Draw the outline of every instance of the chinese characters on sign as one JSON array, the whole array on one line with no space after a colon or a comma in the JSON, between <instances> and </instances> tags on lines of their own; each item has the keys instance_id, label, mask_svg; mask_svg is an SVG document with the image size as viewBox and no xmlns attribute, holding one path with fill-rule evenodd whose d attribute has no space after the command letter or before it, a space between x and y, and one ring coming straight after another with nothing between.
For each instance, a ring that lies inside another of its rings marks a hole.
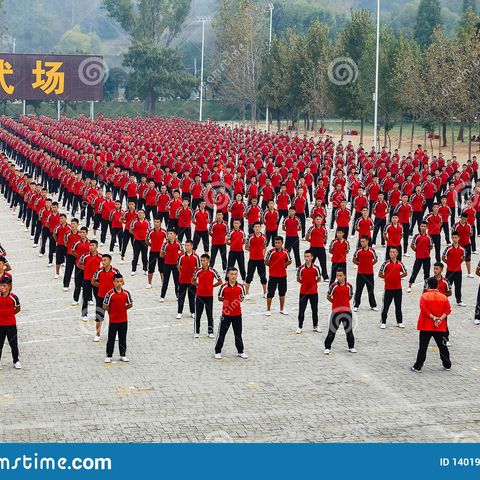
<instances>
[{"instance_id":1,"label":"chinese characters on sign","mask_svg":"<svg viewBox=\"0 0 480 480\"><path fill-rule=\"evenodd\" d=\"M0 54L0 100L62 100L95 101L101 100L103 96L103 82L107 73L102 57L96 56L74 55L45 55L23 54Z\"/></svg>"}]
</instances>

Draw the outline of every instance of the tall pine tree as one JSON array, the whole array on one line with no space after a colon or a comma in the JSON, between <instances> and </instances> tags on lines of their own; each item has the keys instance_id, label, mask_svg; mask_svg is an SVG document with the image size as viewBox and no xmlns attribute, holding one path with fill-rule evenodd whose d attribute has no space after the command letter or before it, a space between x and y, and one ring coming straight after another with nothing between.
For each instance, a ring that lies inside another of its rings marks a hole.
<instances>
[{"instance_id":1,"label":"tall pine tree","mask_svg":"<svg viewBox=\"0 0 480 480\"><path fill-rule=\"evenodd\" d=\"M419 8L418 9L414 33L414 37L418 44L425 47L432 43L434 30L441 25L441 9L439 0L420 0Z\"/></svg>"}]
</instances>

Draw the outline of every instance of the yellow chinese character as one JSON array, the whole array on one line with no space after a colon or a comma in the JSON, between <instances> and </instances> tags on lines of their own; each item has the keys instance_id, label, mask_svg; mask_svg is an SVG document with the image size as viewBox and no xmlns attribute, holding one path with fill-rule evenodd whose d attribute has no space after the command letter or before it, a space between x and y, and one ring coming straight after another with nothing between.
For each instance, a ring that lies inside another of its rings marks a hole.
<instances>
[{"instance_id":1,"label":"yellow chinese character","mask_svg":"<svg viewBox=\"0 0 480 480\"><path fill-rule=\"evenodd\" d=\"M10 63L1 59L0 60L0 86L4 91L6 93L10 95L14 93L15 87L12 85L7 85L5 77L5 75L13 75L13 69Z\"/></svg>"},{"instance_id":2,"label":"yellow chinese character","mask_svg":"<svg viewBox=\"0 0 480 480\"><path fill-rule=\"evenodd\" d=\"M37 89L39 86L47 95L52 93L61 94L64 92L64 72L58 72L59 68L63 65L63 62L44 62L45 68L42 68L42 61L38 60L36 62L36 66L32 71L36 78L36 82L32 83L32 88Z\"/></svg>"}]
</instances>

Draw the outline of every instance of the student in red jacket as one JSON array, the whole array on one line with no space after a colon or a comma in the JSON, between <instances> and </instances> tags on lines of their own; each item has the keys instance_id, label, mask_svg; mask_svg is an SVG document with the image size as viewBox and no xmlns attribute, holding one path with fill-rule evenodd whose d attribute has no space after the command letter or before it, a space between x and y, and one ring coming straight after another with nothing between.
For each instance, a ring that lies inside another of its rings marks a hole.
<instances>
[{"instance_id":1,"label":"student in red jacket","mask_svg":"<svg viewBox=\"0 0 480 480\"><path fill-rule=\"evenodd\" d=\"M450 370L452 365L448 348L446 345L445 335L447 328L447 318L451 311L450 303L447 297L438 291L438 280L434 277L428 278L427 291L423 293L420 299L420 311L417 324L417 330L419 330L419 347L416 361L410 369L414 372L420 373L424 364L429 343L431 338L433 337L438 347L442 363L445 370Z\"/></svg>"},{"instance_id":2,"label":"student in red jacket","mask_svg":"<svg viewBox=\"0 0 480 480\"><path fill-rule=\"evenodd\" d=\"M344 271L340 269L336 273L336 281L331 284L328 291L327 299L332 305L332 311L329 322L329 330L324 345L325 347L324 354L328 355L331 351L331 347L340 324L343 324L346 335L349 352L356 353L355 344L355 340L353 332L353 323L352 312L350 307L350 303L353 296L353 288L351 284L346 282L346 276Z\"/></svg>"},{"instance_id":3,"label":"student in red jacket","mask_svg":"<svg viewBox=\"0 0 480 480\"><path fill-rule=\"evenodd\" d=\"M118 341L121 361L126 362L130 362L126 356L127 346L128 310L132 308L133 302L131 295L128 291L123 289L124 281L123 277L120 273L116 273L113 280L114 288L106 294L103 307L109 314L109 319L108 338L106 348L106 354L105 363L110 363L113 355L115 341L118 334Z\"/></svg>"},{"instance_id":4,"label":"student in red jacket","mask_svg":"<svg viewBox=\"0 0 480 480\"><path fill-rule=\"evenodd\" d=\"M17 332L16 319L16 314L20 312L21 309L20 302L17 296L11 292L12 285L12 281L11 277L5 276L0 279L0 359L5 339L7 339L12 352L13 364L15 369L22 369L21 365L19 361L19 356Z\"/></svg>"},{"instance_id":5,"label":"student in red jacket","mask_svg":"<svg viewBox=\"0 0 480 480\"><path fill-rule=\"evenodd\" d=\"M219 291L218 298L222 305L222 313L215 350L215 359L222 359L221 353L223 346L225 337L231 324L234 332L235 344L239 357L245 359L249 357L244 351L244 346L242 338L242 315L241 302L243 302L245 294L244 285L237 283L238 271L236 268L230 268L227 273L228 281L221 286Z\"/></svg>"}]
</instances>

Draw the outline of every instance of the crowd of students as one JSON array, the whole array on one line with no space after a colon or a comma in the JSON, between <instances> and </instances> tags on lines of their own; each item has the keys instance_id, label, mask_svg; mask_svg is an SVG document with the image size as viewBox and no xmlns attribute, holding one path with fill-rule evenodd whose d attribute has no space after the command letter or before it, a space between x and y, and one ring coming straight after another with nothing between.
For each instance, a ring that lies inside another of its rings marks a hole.
<instances>
[{"instance_id":1,"label":"crowd of students","mask_svg":"<svg viewBox=\"0 0 480 480\"><path fill-rule=\"evenodd\" d=\"M96 334L93 341L99 342L106 310L109 317L106 363L112 358L115 339L118 334L121 360L126 361L127 310L133 306L131 294L123 288L124 279L111 260L117 250L120 265L124 265L128 249L132 248L131 276L136 275L139 262L146 279L146 289L152 289L156 272L162 280L159 301L163 303L170 289L177 301L177 318L181 319L187 298L195 339L200 335L203 312L207 319L207 336L214 338L214 293L217 288L222 307L214 356L219 359L226 334L231 324L239 357L247 358L242 341L242 302L251 298L251 286L257 276L266 304L265 316L271 316L273 299L278 294L280 314L287 315L288 270L294 260L300 290L297 334L303 333L306 309L310 303L313 330L320 333L318 284L328 282L327 300L333 304L323 351L329 355L338 327L344 325L349 352L356 353L352 314L359 310L365 286L371 310L379 311L374 289L376 264L381 263L377 275L385 283L379 326L385 329L390 306L394 302L397 327L403 328L402 279L408 275L402 256L416 256L406 292L410 293L421 270L427 291L435 290L448 298L454 285L456 305L466 307L462 299L462 269L465 262L468 277L473 277L471 265L480 225L480 189L477 158L460 165L456 158L431 157L421 146L404 157L383 147L379 152L333 141L328 135L318 139L227 127L208 122L203 124L177 119L98 119L95 123L85 118L53 120L45 117L21 117L18 121L5 116L0 119L0 141L4 154L0 160L0 188L13 213L23 222L41 256L48 255L48 267L54 267L55 280L63 273L63 289L68 292L73 279L73 306L82 300L81 318L87 322L89 305L95 305ZM447 313L434 316L442 331L442 361L449 369ZM348 270L356 270L355 290L347 280ZM17 312L21 306L11 291L7 296ZM480 324L480 289L475 314L475 325ZM414 371L420 371L423 364L420 353ZM379 261L379 246L385 247L385 257ZM18 364L18 350L13 344L14 362ZM0 284L12 285L4 274ZM4 331L10 342L13 330ZM421 337L422 350L427 339Z\"/></svg>"}]
</instances>

